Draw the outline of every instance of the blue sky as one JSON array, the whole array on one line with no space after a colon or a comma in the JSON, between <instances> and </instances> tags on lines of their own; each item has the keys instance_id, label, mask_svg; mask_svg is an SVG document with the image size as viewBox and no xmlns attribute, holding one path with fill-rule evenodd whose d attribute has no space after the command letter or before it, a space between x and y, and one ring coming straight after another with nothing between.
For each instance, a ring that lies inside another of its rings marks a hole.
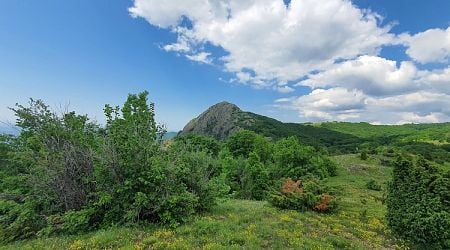
<instances>
[{"instance_id":1,"label":"blue sky","mask_svg":"<svg viewBox=\"0 0 450 250\"><path fill-rule=\"evenodd\" d=\"M267 13L249 12L261 7L261 3L268 5L279 1L263 1L227 7L230 17L223 19L221 6L201 4L202 8L195 8L199 1L193 1L187 6L170 1L161 1L157 4L151 0L124 1L88 0L67 1L51 0L2 0L0 4L0 121L13 121L12 113L5 107L26 102L29 97L42 99L57 109L66 105L99 121L104 122L102 111L104 104L122 104L128 94L148 90L151 101L155 102L158 120L166 124L169 130L179 130L190 120L212 104L225 100L236 104L246 110L293 122L332 120L365 121L377 123L432 122L449 121L448 105L450 99L448 49L450 40L444 40L450 20L450 2L445 0L421 1L355 0L350 7L348 1L330 0L334 5L329 8L341 7L350 13L362 12L365 18L343 19L337 16L336 21L322 22L323 17L310 15L302 20L302 11L321 7L308 5L307 1L299 6L299 12L281 10L275 4ZM333 51L318 58L314 55L309 56L307 49L312 45L301 42L312 38L323 41L323 47L311 48L320 51L327 51L330 38L344 34L340 43L333 44ZM348 67L356 63L372 66L380 64L379 73L388 72L386 87L363 70L354 72ZM283 21L293 21L314 26L320 31L325 26L323 33L293 27L293 33L274 40L267 38L285 28ZM441 54L425 55L421 44L430 41L416 34L434 29L429 36L437 36L430 45ZM351 24L360 21L362 31L344 29L347 21ZM400 102L408 104L412 100L422 101L402 108L391 104ZM177 50L167 46L184 42L189 46ZM255 34L264 46L259 46L248 34ZM389 82L392 74L401 76L402 81ZM336 33L328 33L326 27L336 25ZM354 37L365 37L362 41L375 40L369 44L363 44ZM261 16L249 23L249 13ZM298 1L292 1L287 9L295 9ZM380 20L371 22L371 16L381 16ZM345 44L356 49L340 48L339 44ZM335 75L344 70L348 70L347 75ZM382 115L387 106L391 114ZM277 48L281 51L286 60L277 54ZM216 21L220 27L207 26ZM292 40L300 36L299 44ZM395 62L393 68L386 61ZM282 15L293 16L288 20ZM407 62L403 69L400 62ZM220 13L207 16L209 12ZM351 16L343 12L342 17Z\"/></svg>"}]
</instances>

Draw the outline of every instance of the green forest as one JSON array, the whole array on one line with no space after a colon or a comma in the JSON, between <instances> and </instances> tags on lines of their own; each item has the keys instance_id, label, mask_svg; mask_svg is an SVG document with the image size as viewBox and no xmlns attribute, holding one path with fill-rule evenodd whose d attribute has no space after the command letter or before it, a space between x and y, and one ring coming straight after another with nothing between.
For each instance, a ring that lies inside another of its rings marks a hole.
<instances>
[{"instance_id":1,"label":"green forest","mask_svg":"<svg viewBox=\"0 0 450 250\"><path fill-rule=\"evenodd\" d=\"M32 99L26 104L17 104L14 108L20 135L0 135L0 249L294 249L450 249L450 123L395 126L337 122L303 124L283 123L259 115L257 122L234 133L224 140L200 134L180 134L168 140L165 127L155 121L155 104L148 101L148 92L128 95L126 102L120 106L104 105L105 124L98 124L87 117L73 112L57 113L42 101Z\"/></svg>"}]
</instances>

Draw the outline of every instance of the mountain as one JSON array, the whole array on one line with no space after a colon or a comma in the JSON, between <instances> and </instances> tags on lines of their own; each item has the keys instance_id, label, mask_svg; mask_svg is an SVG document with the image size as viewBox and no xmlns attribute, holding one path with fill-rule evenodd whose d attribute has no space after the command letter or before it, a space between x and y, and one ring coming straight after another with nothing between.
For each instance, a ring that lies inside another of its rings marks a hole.
<instances>
[{"instance_id":1,"label":"mountain","mask_svg":"<svg viewBox=\"0 0 450 250\"><path fill-rule=\"evenodd\" d=\"M248 115L248 113L244 112L237 106L233 104L226 102L222 102L212 106L205 111L196 118L190 121L182 130L181 134L186 134L191 133L209 135L221 140L226 139L230 135L235 132L242 129L241 124L243 122L249 125L253 122L252 117Z\"/></svg>"},{"instance_id":2,"label":"mountain","mask_svg":"<svg viewBox=\"0 0 450 250\"><path fill-rule=\"evenodd\" d=\"M289 136L297 136L303 143L319 147L324 147L331 152L342 153L358 152L362 148L375 148L381 146L393 146L406 148L410 151L422 154L436 154L440 158L450 160L450 123L424 124L386 125L373 125L363 122L358 123L342 122L302 123L284 123L269 117L243 111L236 105L226 102L222 102L212 106L188 123L181 132L180 135L191 133L211 136L223 141L229 136L237 131L244 129L251 130L275 140L281 138Z\"/></svg>"},{"instance_id":3,"label":"mountain","mask_svg":"<svg viewBox=\"0 0 450 250\"><path fill-rule=\"evenodd\" d=\"M275 119L253 113L243 111L236 105L226 102L222 102L212 106L188 123L181 132L180 135L192 133L206 135L214 137L219 140L223 140L237 131L245 129L254 131L268 137L275 139L290 136L297 136L305 143L313 145L320 145L331 146L338 141L350 142L348 141L360 142L359 138L346 134L306 124L288 123L281 122Z\"/></svg>"}]
</instances>

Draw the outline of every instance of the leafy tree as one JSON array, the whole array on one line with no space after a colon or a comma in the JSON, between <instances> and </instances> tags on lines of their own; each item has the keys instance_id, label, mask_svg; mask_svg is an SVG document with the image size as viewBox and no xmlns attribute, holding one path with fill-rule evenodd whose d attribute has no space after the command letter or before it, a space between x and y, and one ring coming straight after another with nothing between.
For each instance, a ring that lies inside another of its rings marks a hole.
<instances>
[{"instance_id":1,"label":"leafy tree","mask_svg":"<svg viewBox=\"0 0 450 250\"><path fill-rule=\"evenodd\" d=\"M289 138L282 139L277 142L274 147L274 156L275 166L274 173L275 179L284 178L292 178L297 179L303 176L310 174L321 178L336 174L336 165L322 154L316 151L313 147L301 145L296 137L287 137Z\"/></svg>"},{"instance_id":2,"label":"leafy tree","mask_svg":"<svg viewBox=\"0 0 450 250\"><path fill-rule=\"evenodd\" d=\"M270 156L272 155L272 148L271 144L268 140L252 131L246 130L242 130L233 134L228 140L226 144L229 150L234 157L241 157L248 158L251 152L255 152L258 155L262 162L266 162L270 160Z\"/></svg>"},{"instance_id":3,"label":"leafy tree","mask_svg":"<svg viewBox=\"0 0 450 250\"><path fill-rule=\"evenodd\" d=\"M174 144L177 144L179 148L180 147L184 147L186 150L191 151L203 151L214 156L218 156L219 152L221 148L221 145L215 138L207 136L201 135L192 134L188 134L188 135L181 136L176 138Z\"/></svg>"},{"instance_id":4,"label":"leafy tree","mask_svg":"<svg viewBox=\"0 0 450 250\"><path fill-rule=\"evenodd\" d=\"M206 209L212 204L215 197L213 188L209 182L216 172L213 161L207 153L199 151L193 151L184 147L192 142L177 143L165 151L161 149L159 135L163 134L163 128L157 125L154 119L154 105L147 103L147 91L137 95L130 95L122 108L106 106L105 111L107 118L105 145L103 154L107 157L101 173L107 172L110 177L106 178L102 177L105 181L99 190L98 205L105 210L105 222L114 223L118 221L134 222L142 220L163 222L168 224L175 225L186 220L197 211ZM195 137L192 141L200 145L211 145L215 143L204 138Z\"/></svg>"}]
</instances>

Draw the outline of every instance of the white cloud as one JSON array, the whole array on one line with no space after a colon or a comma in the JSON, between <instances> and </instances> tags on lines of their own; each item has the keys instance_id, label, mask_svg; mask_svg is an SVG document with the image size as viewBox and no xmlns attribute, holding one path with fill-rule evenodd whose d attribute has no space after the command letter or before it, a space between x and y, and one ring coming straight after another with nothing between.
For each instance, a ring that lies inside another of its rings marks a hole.
<instances>
[{"instance_id":1,"label":"white cloud","mask_svg":"<svg viewBox=\"0 0 450 250\"><path fill-rule=\"evenodd\" d=\"M394 37L389 32L389 26L383 27L379 26L379 16L366 10L361 10L347 0L333 0L323 1L319 4L314 0L292 0L288 8L282 0L244 0L240 1L222 0L211 1L203 0L188 1L162 0L135 0L134 5L130 10L133 16L145 18L150 24L163 28L170 29L179 35L179 41L175 44L166 45L165 49L180 52L188 52L186 44L199 50L206 43L222 48L229 54L221 58L224 63L225 70L238 74L252 72L251 77L238 77L239 81L260 86L269 86L281 81L296 80L312 71L325 69L332 65L336 60L349 59L365 54L377 55L382 45L390 43ZM189 19L193 27L187 28L182 23L183 18Z\"/></svg>"},{"instance_id":2,"label":"white cloud","mask_svg":"<svg viewBox=\"0 0 450 250\"><path fill-rule=\"evenodd\" d=\"M285 85L286 86L279 86L275 87L275 91L276 90L281 93L290 93L294 91L295 91L295 89L289 86Z\"/></svg>"},{"instance_id":3,"label":"white cloud","mask_svg":"<svg viewBox=\"0 0 450 250\"><path fill-rule=\"evenodd\" d=\"M182 36L178 37L177 42L165 45L163 48L164 50L169 52L171 51L176 52L180 52L187 53L191 51L191 47L189 44L189 40L184 37L180 37Z\"/></svg>"},{"instance_id":4,"label":"white cloud","mask_svg":"<svg viewBox=\"0 0 450 250\"><path fill-rule=\"evenodd\" d=\"M209 57L211 54L207 52L200 52L200 53L192 55L186 55L187 58L193 61L195 61L207 64L211 64L212 62L212 61Z\"/></svg>"},{"instance_id":5,"label":"white cloud","mask_svg":"<svg viewBox=\"0 0 450 250\"><path fill-rule=\"evenodd\" d=\"M396 124L415 123L437 123L441 121L441 120L445 118L439 113L429 113L431 114L421 116L415 113L411 112L403 112L405 113L401 113L401 120Z\"/></svg>"},{"instance_id":6,"label":"white cloud","mask_svg":"<svg viewBox=\"0 0 450 250\"><path fill-rule=\"evenodd\" d=\"M406 53L414 60L420 63L424 63L437 62L444 63L449 62L450 58L450 25L446 30L442 29L430 29L420 33L411 36L406 34L400 36L400 40L408 47Z\"/></svg>"},{"instance_id":7,"label":"white cloud","mask_svg":"<svg viewBox=\"0 0 450 250\"><path fill-rule=\"evenodd\" d=\"M329 89L317 89L306 95L294 98L285 98L276 100L277 106L297 110L300 116L303 121L327 121L331 120L340 121L358 121L362 120L377 124L396 124L407 123L430 122L441 122L450 120L450 95L446 94L423 91L386 97L367 96L358 90L349 90L338 87Z\"/></svg>"},{"instance_id":8,"label":"white cloud","mask_svg":"<svg viewBox=\"0 0 450 250\"><path fill-rule=\"evenodd\" d=\"M450 94L450 67L447 67L446 69L430 71L423 71L418 73L422 76L419 80L419 82L420 82L427 85L427 87L435 90L439 92Z\"/></svg>"},{"instance_id":9,"label":"white cloud","mask_svg":"<svg viewBox=\"0 0 450 250\"><path fill-rule=\"evenodd\" d=\"M448 64L450 57L450 29L432 29L412 35L407 34L397 35L390 33L391 25L382 25L379 14L354 6L350 0L325 0L318 4L317 0L292 0L287 7L282 0L134 0L134 6L128 10L133 16L145 18L150 24L177 34L177 41L161 46L163 50L176 53L194 61L210 64L219 64L224 70L233 74L226 82L247 84L257 88L271 89L283 93L292 93L295 86L307 86L313 91L303 96L285 97L274 101L276 107L298 111L302 121L338 120L343 121L366 121L377 123L437 122L450 121L450 68ZM398 62L379 57L382 46L403 44L413 61ZM445 69L425 70L414 63L446 62Z\"/></svg>"},{"instance_id":10,"label":"white cloud","mask_svg":"<svg viewBox=\"0 0 450 250\"><path fill-rule=\"evenodd\" d=\"M301 96L297 98L277 100L280 102L288 102L288 106L290 106L294 109L299 111L300 115L311 120L346 120L350 115L355 118L359 117L359 113L363 110L366 104L366 96L361 91L355 90L347 90L346 88L339 88L323 89L318 89L314 90L309 94Z\"/></svg>"},{"instance_id":11,"label":"white cloud","mask_svg":"<svg viewBox=\"0 0 450 250\"><path fill-rule=\"evenodd\" d=\"M345 87L349 89L361 89L365 94L372 95L390 95L407 91L418 88L418 84L416 83L417 71L416 67L410 62L402 62L398 68L396 62L375 56L360 56L359 58L334 65L327 70L316 74L310 75L309 78L298 83L298 85L307 86L312 88L335 87Z\"/></svg>"}]
</instances>

